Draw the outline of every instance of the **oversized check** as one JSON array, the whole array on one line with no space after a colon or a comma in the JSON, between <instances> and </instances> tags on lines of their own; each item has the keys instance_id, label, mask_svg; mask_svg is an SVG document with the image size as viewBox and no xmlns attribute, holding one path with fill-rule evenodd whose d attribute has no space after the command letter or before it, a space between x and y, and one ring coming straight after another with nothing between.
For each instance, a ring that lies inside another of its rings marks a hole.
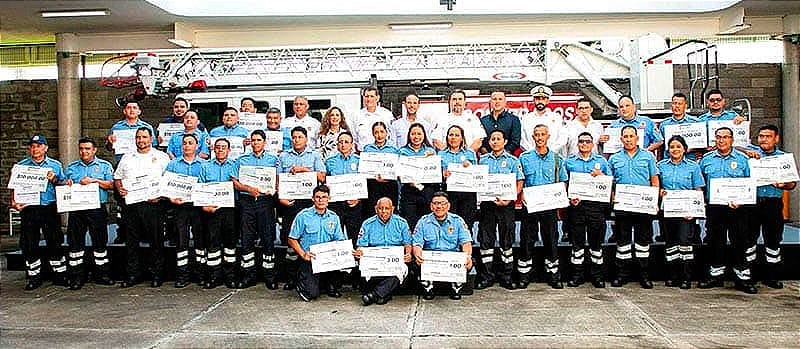
<instances>
[{"instance_id":1,"label":"oversized check","mask_svg":"<svg viewBox=\"0 0 800 349\"><path fill-rule=\"evenodd\" d=\"M569 174L568 198L576 198L581 200L608 203L610 202L613 179L612 176L603 175L593 176L588 173L573 172Z\"/></svg>"},{"instance_id":2,"label":"oversized check","mask_svg":"<svg viewBox=\"0 0 800 349\"><path fill-rule=\"evenodd\" d=\"M192 196L193 206L209 206L226 207L231 208L235 206L233 182L229 181L225 181L223 182L217 182L199 183L193 186Z\"/></svg>"},{"instance_id":3,"label":"oversized check","mask_svg":"<svg viewBox=\"0 0 800 349\"><path fill-rule=\"evenodd\" d=\"M283 150L283 131L265 131L265 151L273 154L277 154Z\"/></svg>"},{"instance_id":4,"label":"oversized check","mask_svg":"<svg viewBox=\"0 0 800 349\"><path fill-rule=\"evenodd\" d=\"M523 195L528 213L538 212L548 210L566 207L569 205L565 186L563 182L527 187L523 188Z\"/></svg>"},{"instance_id":5,"label":"oversized check","mask_svg":"<svg viewBox=\"0 0 800 349\"><path fill-rule=\"evenodd\" d=\"M701 122L689 122L689 123L666 125L664 127L664 139L669 140L672 136L679 135L683 137L686 142L689 149L705 149L708 145L708 131L705 123Z\"/></svg>"},{"instance_id":6,"label":"oversized check","mask_svg":"<svg viewBox=\"0 0 800 349\"><path fill-rule=\"evenodd\" d=\"M135 152L136 148L135 139L136 129L128 129L124 130L114 130L113 135L117 138L113 144L114 151L115 155L120 155Z\"/></svg>"},{"instance_id":7,"label":"oversized check","mask_svg":"<svg viewBox=\"0 0 800 349\"><path fill-rule=\"evenodd\" d=\"M682 217L692 217L696 218L701 217L705 217L705 202L702 191L694 190L667 190L667 194L662 197L663 214L665 218Z\"/></svg>"},{"instance_id":8,"label":"oversized check","mask_svg":"<svg viewBox=\"0 0 800 349\"><path fill-rule=\"evenodd\" d=\"M245 138L241 137L233 136L226 136L224 137L209 137L209 149L213 150L216 141L221 138L227 139L230 144L230 148L229 159L236 159L246 152L246 150L243 142Z\"/></svg>"},{"instance_id":9,"label":"oversized check","mask_svg":"<svg viewBox=\"0 0 800 349\"><path fill-rule=\"evenodd\" d=\"M738 146L745 147L750 144L750 121L744 121L737 125L734 124L733 120L726 120L722 121L707 121L708 129L708 144L713 146L715 143L715 134L716 130L722 127L729 127L733 132L733 146Z\"/></svg>"},{"instance_id":10,"label":"oversized check","mask_svg":"<svg viewBox=\"0 0 800 349\"><path fill-rule=\"evenodd\" d=\"M399 158L398 154L373 152L363 152L359 154L359 165L358 172L374 176L379 175L384 179L393 180L397 178L396 170Z\"/></svg>"},{"instance_id":11,"label":"oversized check","mask_svg":"<svg viewBox=\"0 0 800 349\"><path fill-rule=\"evenodd\" d=\"M353 254L353 246L351 240L343 240L311 245L309 249L315 256L311 261L312 269L314 274L351 268L355 267L355 260Z\"/></svg>"},{"instance_id":12,"label":"oversized check","mask_svg":"<svg viewBox=\"0 0 800 349\"><path fill-rule=\"evenodd\" d=\"M122 182L123 187L127 192L124 198L126 204L128 205L145 201L156 198L160 196L159 190L161 177L142 174L123 179Z\"/></svg>"},{"instance_id":13,"label":"oversized check","mask_svg":"<svg viewBox=\"0 0 800 349\"><path fill-rule=\"evenodd\" d=\"M655 215L658 211L658 206L659 188L651 186L632 185L624 184L617 184L614 199L614 210Z\"/></svg>"},{"instance_id":14,"label":"oversized check","mask_svg":"<svg viewBox=\"0 0 800 349\"><path fill-rule=\"evenodd\" d=\"M755 204L756 202L757 191L755 178L747 177L739 178L713 178L709 180L709 204L718 205L729 205L729 203L740 205Z\"/></svg>"},{"instance_id":15,"label":"oversized check","mask_svg":"<svg viewBox=\"0 0 800 349\"><path fill-rule=\"evenodd\" d=\"M180 134L186 129L182 123L160 123L157 128L158 134L162 139L158 146L167 147L169 144L170 140L173 135Z\"/></svg>"},{"instance_id":16,"label":"oversized check","mask_svg":"<svg viewBox=\"0 0 800 349\"><path fill-rule=\"evenodd\" d=\"M478 194L478 201L495 201L495 199L504 200L516 200L517 196L516 174L512 173L504 174L494 173L496 174L489 173L486 177L486 181L484 186Z\"/></svg>"},{"instance_id":17,"label":"oversized check","mask_svg":"<svg viewBox=\"0 0 800 349\"><path fill-rule=\"evenodd\" d=\"M368 197L367 182L367 175L356 173L352 173L326 177L326 184L330 190L330 202L337 202L351 200L363 199Z\"/></svg>"},{"instance_id":18,"label":"oversized check","mask_svg":"<svg viewBox=\"0 0 800 349\"><path fill-rule=\"evenodd\" d=\"M621 133L622 127L608 127L604 130L604 134L609 136L609 140L603 144L603 152L608 154L615 153L623 149L623 145L621 139ZM637 128L638 141L638 145L640 148L644 148L644 141L645 137L644 130L645 129Z\"/></svg>"},{"instance_id":19,"label":"oversized check","mask_svg":"<svg viewBox=\"0 0 800 349\"><path fill-rule=\"evenodd\" d=\"M14 189L14 199L16 203L26 205L40 205L40 192L21 191Z\"/></svg>"},{"instance_id":20,"label":"oversized check","mask_svg":"<svg viewBox=\"0 0 800 349\"><path fill-rule=\"evenodd\" d=\"M45 192L48 184L47 173L53 169L45 167L22 165L14 165L12 168L10 178L7 187L10 189L21 190L25 192Z\"/></svg>"},{"instance_id":21,"label":"oversized check","mask_svg":"<svg viewBox=\"0 0 800 349\"><path fill-rule=\"evenodd\" d=\"M281 173L279 176L279 181L280 183L278 187L279 194L279 198L283 199L294 200L305 199L310 200L312 197L314 188L317 184L317 172L303 172L295 174L285 173Z\"/></svg>"},{"instance_id":22,"label":"oversized check","mask_svg":"<svg viewBox=\"0 0 800 349\"><path fill-rule=\"evenodd\" d=\"M71 186L56 186L55 190L56 194L57 212L67 212L94 209L100 208L99 189L99 185L96 183L91 183L86 185L74 184Z\"/></svg>"},{"instance_id":23,"label":"oversized check","mask_svg":"<svg viewBox=\"0 0 800 349\"><path fill-rule=\"evenodd\" d=\"M432 156L400 156L398 162L397 170L396 171L397 175L403 183L442 183L441 157L437 155Z\"/></svg>"},{"instance_id":24,"label":"oversized check","mask_svg":"<svg viewBox=\"0 0 800 349\"><path fill-rule=\"evenodd\" d=\"M267 126L266 121L266 114L262 114L246 112L241 112L237 115L239 116L238 124L251 132L260 129L264 130Z\"/></svg>"},{"instance_id":25,"label":"oversized check","mask_svg":"<svg viewBox=\"0 0 800 349\"><path fill-rule=\"evenodd\" d=\"M447 167L450 173L446 180L447 190L455 192L472 192L476 193L480 191L484 184L488 175L488 165L472 165L465 167L460 163L450 163Z\"/></svg>"},{"instance_id":26,"label":"oversized check","mask_svg":"<svg viewBox=\"0 0 800 349\"><path fill-rule=\"evenodd\" d=\"M160 195L172 199L180 199L186 202L191 201L192 192L194 185L196 185L198 181L198 177L191 176L167 171L162 175L160 185Z\"/></svg>"},{"instance_id":27,"label":"oversized check","mask_svg":"<svg viewBox=\"0 0 800 349\"><path fill-rule=\"evenodd\" d=\"M467 255L463 252L454 252L436 251L422 250L423 263L421 265L421 280L466 283L467 271L465 267Z\"/></svg>"},{"instance_id":28,"label":"oversized check","mask_svg":"<svg viewBox=\"0 0 800 349\"><path fill-rule=\"evenodd\" d=\"M276 189L276 168L268 166L252 166L242 165L239 170L239 182L245 185L257 188L260 193L274 193Z\"/></svg>"},{"instance_id":29,"label":"oversized check","mask_svg":"<svg viewBox=\"0 0 800 349\"><path fill-rule=\"evenodd\" d=\"M359 269L362 277L391 276L396 276L400 278L407 274L407 267L404 262L404 246L385 246L383 247L362 247L363 253L359 263Z\"/></svg>"},{"instance_id":30,"label":"oversized check","mask_svg":"<svg viewBox=\"0 0 800 349\"><path fill-rule=\"evenodd\" d=\"M750 177L755 179L758 186L769 185L775 183L780 183L795 182L799 180L797 166L793 154L789 153L779 155L764 157L760 159L749 159Z\"/></svg>"}]
</instances>

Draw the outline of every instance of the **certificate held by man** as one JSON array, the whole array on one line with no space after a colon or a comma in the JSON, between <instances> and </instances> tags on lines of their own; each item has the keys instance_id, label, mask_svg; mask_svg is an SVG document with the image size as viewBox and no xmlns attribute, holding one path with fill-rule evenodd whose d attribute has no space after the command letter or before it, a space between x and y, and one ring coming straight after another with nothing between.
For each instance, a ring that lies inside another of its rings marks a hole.
<instances>
[{"instance_id":1,"label":"certificate held by man","mask_svg":"<svg viewBox=\"0 0 800 349\"><path fill-rule=\"evenodd\" d=\"M750 170L751 178L754 178L758 186L769 185L776 183L783 183L796 182L800 179L793 153L786 153L780 155L763 157L760 159L748 159Z\"/></svg>"},{"instance_id":2,"label":"certificate held by man","mask_svg":"<svg viewBox=\"0 0 800 349\"><path fill-rule=\"evenodd\" d=\"M52 169L45 167L32 166L22 165L14 165L12 168L10 177L7 188L28 192L42 192L46 191L48 183L47 174Z\"/></svg>"},{"instance_id":3,"label":"certificate held by man","mask_svg":"<svg viewBox=\"0 0 800 349\"><path fill-rule=\"evenodd\" d=\"M239 170L239 182L245 185L257 188L259 192L264 194L269 193L271 194L275 192L276 186L276 168L268 166L241 166Z\"/></svg>"},{"instance_id":4,"label":"certificate held by man","mask_svg":"<svg viewBox=\"0 0 800 349\"><path fill-rule=\"evenodd\" d=\"M407 267L404 262L404 246L385 246L383 247L362 247L362 254L359 265L359 269L362 277L396 276L401 277L407 273Z\"/></svg>"},{"instance_id":5,"label":"certificate held by man","mask_svg":"<svg viewBox=\"0 0 800 349\"><path fill-rule=\"evenodd\" d=\"M664 126L664 132L665 134L664 139L670 139L672 136L679 135L684 138L689 149L699 149L707 147L708 137L706 124L702 122L689 122L689 123L669 125Z\"/></svg>"},{"instance_id":6,"label":"certificate held by man","mask_svg":"<svg viewBox=\"0 0 800 349\"><path fill-rule=\"evenodd\" d=\"M199 178L182 174L167 171L162 175L160 186L161 196L162 196L172 199L180 199L185 202L191 201L192 191L194 184L195 186Z\"/></svg>"},{"instance_id":7,"label":"certificate held by man","mask_svg":"<svg viewBox=\"0 0 800 349\"><path fill-rule=\"evenodd\" d=\"M447 167L450 174L446 181L447 189L448 191L459 192L472 192L476 193L481 191L481 187L485 186L486 178L488 175L488 165L472 165L465 167L460 163L450 163Z\"/></svg>"},{"instance_id":8,"label":"certificate held by man","mask_svg":"<svg viewBox=\"0 0 800 349\"><path fill-rule=\"evenodd\" d=\"M265 151L273 154L277 154L283 150L283 132L279 131L265 131Z\"/></svg>"},{"instance_id":9,"label":"certificate held by man","mask_svg":"<svg viewBox=\"0 0 800 349\"><path fill-rule=\"evenodd\" d=\"M655 215L658 211L658 204L659 188L652 186L646 186L622 184L617 184L614 199L614 210L622 211Z\"/></svg>"},{"instance_id":10,"label":"certificate held by man","mask_svg":"<svg viewBox=\"0 0 800 349\"><path fill-rule=\"evenodd\" d=\"M160 123L157 128L158 134L162 139L158 146L167 147L169 144L170 140L173 135L182 133L185 129L185 126L181 123Z\"/></svg>"},{"instance_id":11,"label":"certificate held by man","mask_svg":"<svg viewBox=\"0 0 800 349\"><path fill-rule=\"evenodd\" d=\"M126 203L128 205L146 201L160 196L159 189L161 180L161 176L154 176L146 174L142 174L127 178L122 179L122 184L127 193L124 198Z\"/></svg>"},{"instance_id":12,"label":"certificate held by man","mask_svg":"<svg viewBox=\"0 0 800 349\"><path fill-rule=\"evenodd\" d=\"M355 260L352 254L352 240L341 240L318 244L310 245L309 251L315 255L311 261L312 267L312 271L314 274L351 268L355 267Z\"/></svg>"},{"instance_id":13,"label":"certificate held by man","mask_svg":"<svg viewBox=\"0 0 800 349\"><path fill-rule=\"evenodd\" d=\"M238 124L252 132L258 129L264 130L267 126L266 121L266 114L262 114L247 112L241 112L237 115L239 116Z\"/></svg>"},{"instance_id":14,"label":"certificate held by man","mask_svg":"<svg viewBox=\"0 0 800 349\"><path fill-rule=\"evenodd\" d=\"M665 195L662 198L663 213L665 218L690 217L696 218L701 217L705 217L705 204L702 191L692 190L667 190Z\"/></svg>"},{"instance_id":15,"label":"certificate held by man","mask_svg":"<svg viewBox=\"0 0 800 349\"><path fill-rule=\"evenodd\" d=\"M400 156L397 168L397 175L403 183L442 183L441 157L437 155L433 156Z\"/></svg>"},{"instance_id":16,"label":"certificate held by man","mask_svg":"<svg viewBox=\"0 0 800 349\"><path fill-rule=\"evenodd\" d=\"M380 175L384 179L393 180L397 178L396 170L399 158L397 154L372 152L363 152L359 154L359 165L358 172L364 174L368 174L372 176Z\"/></svg>"},{"instance_id":17,"label":"certificate held by man","mask_svg":"<svg viewBox=\"0 0 800 349\"><path fill-rule=\"evenodd\" d=\"M478 200L481 201L509 200L516 200L517 196L516 185L516 175L513 173L496 173L487 175L485 185L478 194Z\"/></svg>"},{"instance_id":18,"label":"certificate held by man","mask_svg":"<svg viewBox=\"0 0 800 349\"><path fill-rule=\"evenodd\" d=\"M454 252L436 251L422 250L422 256L424 261L421 265L421 280L462 283L466 282L467 271L465 267L467 255L463 252Z\"/></svg>"},{"instance_id":19,"label":"certificate held by man","mask_svg":"<svg viewBox=\"0 0 800 349\"><path fill-rule=\"evenodd\" d=\"M193 205L196 206L209 206L226 207L231 208L235 206L234 197L234 192L233 183L229 181L217 182L199 183L193 187L192 197Z\"/></svg>"},{"instance_id":20,"label":"certificate held by man","mask_svg":"<svg viewBox=\"0 0 800 349\"><path fill-rule=\"evenodd\" d=\"M735 124L733 120L725 120L721 121L707 121L708 131L708 144L712 145L715 144L716 130L723 127L729 127L733 132L733 146L746 147L750 142L750 121L744 121L737 125Z\"/></svg>"},{"instance_id":21,"label":"certificate held by man","mask_svg":"<svg viewBox=\"0 0 800 349\"><path fill-rule=\"evenodd\" d=\"M574 172L570 173L568 189L568 198L576 198L585 201L592 201L606 203L610 202L611 193L613 180L613 176L600 175L596 176L586 173Z\"/></svg>"},{"instance_id":22,"label":"certificate held by man","mask_svg":"<svg viewBox=\"0 0 800 349\"><path fill-rule=\"evenodd\" d=\"M740 178L712 178L709 182L709 204L716 205L727 205L731 204L740 205L756 204L757 187L756 189L756 179L751 177L742 177Z\"/></svg>"},{"instance_id":23,"label":"certificate held by man","mask_svg":"<svg viewBox=\"0 0 800 349\"><path fill-rule=\"evenodd\" d=\"M115 155L120 155L135 152L136 150L135 138L136 130L134 129L128 129L126 130L114 130L113 134L116 138L116 139L113 145Z\"/></svg>"},{"instance_id":24,"label":"certificate held by man","mask_svg":"<svg viewBox=\"0 0 800 349\"><path fill-rule=\"evenodd\" d=\"M313 192L313 190L317 183L317 173L312 171L313 172L302 172L294 174L286 173L281 173L279 176L279 181L280 183L278 187L279 193L279 198L283 199L294 200L311 199Z\"/></svg>"},{"instance_id":25,"label":"certificate held by man","mask_svg":"<svg viewBox=\"0 0 800 349\"><path fill-rule=\"evenodd\" d=\"M85 185L78 184L59 186L55 187L57 203L57 212L68 212L101 208L100 207L99 192L99 187L97 183L92 183Z\"/></svg>"},{"instance_id":26,"label":"certificate held by man","mask_svg":"<svg viewBox=\"0 0 800 349\"><path fill-rule=\"evenodd\" d=\"M567 198L566 189L563 182L559 182L555 183L528 187L523 188L523 195L528 213L538 212L566 207L569 205L569 199Z\"/></svg>"},{"instance_id":27,"label":"certificate held by man","mask_svg":"<svg viewBox=\"0 0 800 349\"><path fill-rule=\"evenodd\" d=\"M346 174L326 177L326 183L330 190L330 202L338 202L350 200L364 199L368 197L367 184L367 180L366 175L357 173L352 173Z\"/></svg>"}]
</instances>

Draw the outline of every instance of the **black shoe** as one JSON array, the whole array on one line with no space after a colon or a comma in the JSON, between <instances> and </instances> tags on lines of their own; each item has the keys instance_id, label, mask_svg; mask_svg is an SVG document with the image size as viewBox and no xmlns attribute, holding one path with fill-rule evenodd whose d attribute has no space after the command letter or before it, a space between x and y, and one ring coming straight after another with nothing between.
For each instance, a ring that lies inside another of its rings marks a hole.
<instances>
[{"instance_id":1,"label":"black shoe","mask_svg":"<svg viewBox=\"0 0 800 349\"><path fill-rule=\"evenodd\" d=\"M129 288L139 283L139 280L135 278L129 278L121 282L121 288Z\"/></svg>"},{"instance_id":2,"label":"black shoe","mask_svg":"<svg viewBox=\"0 0 800 349\"><path fill-rule=\"evenodd\" d=\"M507 281L502 281L498 284L503 288L504 288L508 290L514 290L515 288L515 287L514 283L509 280Z\"/></svg>"},{"instance_id":3,"label":"black shoe","mask_svg":"<svg viewBox=\"0 0 800 349\"><path fill-rule=\"evenodd\" d=\"M654 287L653 282L646 278L642 278L640 281L640 286L644 289L651 289Z\"/></svg>"},{"instance_id":4,"label":"black shoe","mask_svg":"<svg viewBox=\"0 0 800 349\"><path fill-rule=\"evenodd\" d=\"M702 280L698 282L697 287L700 289L708 289L716 287L724 287L724 284L722 280L714 278L703 280Z\"/></svg>"},{"instance_id":5,"label":"black shoe","mask_svg":"<svg viewBox=\"0 0 800 349\"><path fill-rule=\"evenodd\" d=\"M553 279L548 282L549 287L550 286L554 289L563 289L564 287L562 282L557 279Z\"/></svg>"},{"instance_id":6,"label":"black shoe","mask_svg":"<svg viewBox=\"0 0 800 349\"><path fill-rule=\"evenodd\" d=\"M450 296L448 297L452 300L461 300L462 298L460 292L451 292Z\"/></svg>"},{"instance_id":7,"label":"black shoe","mask_svg":"<svg viewBox=\"0 0 800 349\"><path fill-rule=\"evenodd\" d=\"M342 297L342 293L336 288L332 287L326 291L327 296L334 298L338 298Z\"/></svg>"},{"instance_id":8,"label":"black shoe","mask_svg":"<svg viewBox=\"0 0 800 349\"><path fill-rule=\"evenodd\" d=\"M569 243L570 241L569 235L567 234L563 234L561 238L561 242L565 243Z\"/></svg>"},{"instance_id":9,"label":"black shoe","mask_svg":"<svg viewBox=\"0 0 800 349\"><path fill-rule=\"evenodd\" d=\"M611 281L611 286L614 287L622 287L627 282L625 282L620 278L616 278Z\"/></svg>"},{"instance_id":10,"label":"black shoe","mask_svg":"<svg viewBox=\"0 0 800 349\"><path fill-rule=\"evenodd\" d=\"M368 306L374 303L376 303L379 297L373 292L369 292L367 293L362 295L361 299L364 306Z\"/></svg>"},{"instance_id":11,"label":"black shoe","mask_svg":"<svg viewBox=\"0 0 800 349\"><path fill-rule=\"evenodd\" d=\"M521 277L519 281L516 286L517 289L526 289L530 283L529 279L526 277Z\"/></svg>"},{"instance_id":12,"label":"black shoe","mask_svg":"<svg viewBox=\"0 0 800 349\"><path fill-rule=\"evenodd\" d=\"M475 284L474 289L479 290L485 289L489 287L493 286L494 282L492 280L482 279Z\"/></svg>"},{"instance_id":13,"label":"black shoe","mask_svg":"<svg viewBox=\"0 0 800 349\"><path fill-rule=\"evenodd\" d=\"M278 284L274 281L266 281L265 283L265 287L268 289L273 290L277 290L278 288Z\"/></svg>"},{"instance_id":14,"label":"black shoe","mask_svg":"<svg viewBox=\"0 0 800 349\"><path fill-rule=\"evenodd\" d=\"M83 284L84 283L79 280L75 279L76 280L71 280L68 287L69 290L79 290L82 288Z\"/></svg>"},{"instance_id":15,"label":"black shoe","mask_svg":"<svg viewBox=\"0 0 800 349\"><path fill-rule=\"evenodd\" d=\"M574 279L567 281L567 287L578 287L584 283L582 280Z\"/></svg>"},{"instance_id":16,"label":"black shoe","mask_svg":"<svg viewBox=\"0 0 800 349\"><path fill-rule=\"evenodd\" d=\"M52 282L53 285L67 287L69 286L69 283L66 277L59 275L53 277Z\"/></svg>"},{"instance_id":17,"label":"black shoe","mask_svg":"<svg viewBox=\"0 0 800 349\"><path fill-rule=\"evenodd\" d=\"M687 289L691 289L691 282L685 280L683 281L682 281L678 287L685 290Z\"/></svg>"},{"instance_id":18,"label":"black shoe","mask_svg":"<svg viewBox=\"0 0 800 349\"><path fill-rule=\"evenodd\" d=\"M757 288L752 284L750 283L740 282L736 282L735 287L735 289L743 292L747 294L757 294L758 292Z\"/></svg>"},{"instance_id":19,"label":"black shoe","mask_svg":"<svg viewBox=\"0 0 800 349\"><path fill-rule=\"evenodd\" d=\"M778 280L765 280L761 283L768 287L774 289L782 289L784 286L782 282Z\"/></svg>"},{"instance_id":20,"label":"black shoe","mask_svg":"<svg viewBox=\"0 0 800 349\"><path fill-rule=\"evenodd\" d=\"M593 287L598 288L605 288L606 286L604 281L600 279L596 279L592 281L592 283Z\"/></svg>"},{"instance_id":21,"label":"black shoe","mask_svg":"<svg viewBox=\"0 0 800 349\"><path fill-rule=\"evenodd\" d=\"M654 238L656 242L665 242L664 239L664 237L660 234L656 236L654 237L656 238Z\"/></svg>"},{"instance_id":22,"label":"black shoe","mask_svg":"<svg viewBox=\"0 0 800 349\"><path fill-rule=\"evenodd\" d=\"M283 289L284 290L292 290L296 289L296 286L294 282L288 282L284 284Z\"/></svg>"},{"instance_id":23,"label":"black shoe","mask_svg":"<svg viewBox=\"0 0 800 349\"><path fill-rule=\"evenodd\" d=\"M665 287L677 287L679 286L679 282L672 280L666 280L665 283Z\"/></svg>"},{"instance_id":24,"label":"black shoe","mask_svg":"<svg viewBox=\"0 0 800 349\"><path fill-rule=\"evenodd\" d=\"M388 303L392 298L392 297L393 296L389 295L385 297L380 297L376 300L375 304L380 305L384 305Z\"/></svg>"},{"instance_id":25,"label":"black shoe","mask_svg":"<svg viewBox=\"0 0 800 349\"><path fill-rule=\"evenodd\" d=\"M42 285L42 281L39 277L35 277L30 279L29 279L27 283L24 288L24 290L28 291L33 290L40 287Z\"/></svg>"},{"instance_id":26,"label":"black shoe","mask_svg":"<svg viewBox=\"0 0 800 349\"><path fill-rule=\"evenodd\" d=\"M111 279L107 276L102 276L94 278L93 282L98 285L101 285L110 286L115 284L115 281Z\"/></svg>"},{"instance_id":27,"label":"black shoe","mask_svg":"<svg viewBox=\"0 0 800 349\"><path fill-rule=\"evenodd\" d=\"M208 280L203 287L205 289L213 289L221 285L222 285L222 281L218 279L213 279Z\"/></svg>"},{"instance_id":28,"label":"black shoe","mask_svg":"<svg viewBox=\"0 0 800 349\"><path fill-rule=\"evenodd\" d=\"M199 279L197 283L201 288L205 288L205 287L208 283L208 281L206 279L202 278L203 279Z\"/></svg>"},{"instance_id":29,"label":"black shoe","mask_svg":"<svg viewBox=\"0 0 800 349\"><path fill-rule=\"evenodd\" d=\"M174 286L176 288L183 288L187 287L190 283L189 281L185 280L180 280L180 279L175 281Z\"/></svg>"},{"instance_id":30,"label":"black shoe","mask_svg":"<svg viewBox=\"0 0 800 349\"><path fill-rule=\"evenodd\" d=\"M435 295L433 291L432 290L430 291L424 291L422 297L425 300L433 300L435 297Z\"/></svg>"},{"instance_id":31,"label":"black shoe","mask_svg":"<svg viewBox=\"0 0 800 349\"><path fill-rule=\"evenodd\" d=\"M237 288L241 289L245 289L256 285L257 281L253 278L249 276L245 276L237 285Z\"/></svg>"},{"instance_id":32,"label":"black shoe","mask_svg":"<svg viewBox=\"0 0 800 349\"><path fill-rule=\"evenodd\" d=\"M159 278L155 278L151 281L150 286L150 287L155 288L161 287L163 283L163 281Z\"/></svg>"},{"instance_id":33,"label":"black shoe","mask_svg":"<svg viewBox=\"0 0 800 349\"><path fill-rule=\"evenodd\" d=\"M305 302L311 302L312 298L306 295L306 294L299 290L296 290L297 293L300 298Z\"/></svg>"},{"instance_id":34,"label":"black shoe","mask_svg":"<svg viewBox=\"0 0 800 349\"><path fill-rule=\"evenodd\" d=\"M238 283L234 280L226 280L225 282L225 286L230 289L237 289Z\"/></svg>"}]
</instances>

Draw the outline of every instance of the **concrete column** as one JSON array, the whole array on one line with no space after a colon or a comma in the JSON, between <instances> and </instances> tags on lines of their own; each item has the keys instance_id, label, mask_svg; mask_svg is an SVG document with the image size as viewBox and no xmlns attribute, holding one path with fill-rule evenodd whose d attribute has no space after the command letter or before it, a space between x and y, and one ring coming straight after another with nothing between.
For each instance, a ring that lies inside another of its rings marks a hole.
<instances>
[{"instance_id":1,"label":"concrete column","mask_svg":"<svg viewBox=\"0 0 800 349\"><path fill-rule=\"evenodd\" d=\"M794 153L796 161L800 159L800 119L800 45L792 43L789 41L784 41L784 62L782 65L782 94L783 116L783 146L785 151ZM790 208L790 219L795 222L800 221L800 188L791 191Z\"/></svg>"},{"instance_id":2,"label":"concrete column","mask_svg":"<svg viewBox=\"0 0 800 349\"><path fill-rule=\"evenodd\" d=\"M82 130L81 119L81 92L79 71L80 65L80 55L76 48L78 44L76 35L71 33L58 33L56 37L57 63L58 73L57 87L58 119L58 146L59 152L58 157L64 166L78 158L78 151L77 142L81 135Z\"/></svg>"}]
</instances>

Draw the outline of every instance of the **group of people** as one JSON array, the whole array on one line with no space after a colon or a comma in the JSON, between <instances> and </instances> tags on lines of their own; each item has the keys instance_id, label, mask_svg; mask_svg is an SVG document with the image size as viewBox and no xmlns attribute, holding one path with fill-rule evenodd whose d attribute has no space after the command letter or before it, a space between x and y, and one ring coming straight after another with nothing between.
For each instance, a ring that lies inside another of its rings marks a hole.
<instances>
[{"instance_id":1,"label":"group of people","mask_svg":"<svg viewBox=\"0 0 800 349\"><path fill-rule=\"evenodd\" d=\"M505 92L492 92L489 113L479 118L466 110L466 94L458 89L449 95L450 113L429 120L418 117L419 97L411 93L404 98L405 115L396 119L389 110L379 106L379 90L367 87L363 93L364 108L348 119L339 107L329 108L320 122L308 115L308 99L295 97L292 117L283 118L278 108L267 109L265 130L249 130L238 124L238 112L256 112L253 98L243 98L240 109L225 108L221 125L207 132L184 98L173 101L173 115L161 122L183 123L185 130L165 140L140 118L140 104L129 100L122 112L125 117L112 127L105 141L110 150L117 148L117 130L135 130L135 150L115 156L116 166L96 156L98 141L87 137L78 140L80 158L66 166L47 156L48 142L41 134L29 139L29 156L17 164L47 168L47 186L36 202L22 203L11 194L11 207L21 212L22 232L20 243L27 267L27 291L42 286L39 231L44 232L53 283L80 290L89 273L96 284L111 285L107 244L107 191L113 190L122 215L119 223L126 247L126 274L121 287L130 287L143 281L145 274L139 254L140 241L149 241L151 287L162 286L164 273L165 212L169 210L176 233L176 288L195 282L205 288L248 288L263 280L268 289L278 289L277 264L284 263L287 271L285 290L296 290L300 298L308 302L324 292L338 298L344 272L312 273L313 244L352 239L354 258L360 258L365 247L403 246L409 274L360 280L357 268L345 271L362 292L362 304L385 304L406 277L418 277L424 250L463 252L465 272L473 268L472 227L478 221L475 289L485 289L497 283L507 289L525 289L533 280L533 245L541 238L547 283L553 288L563 288L558 252L558 216L572 245L566 286L577 287L589 280L595 288L604 288L607 275L602 247L613 203L572 199L564 210L525 210L521 219L519 249L515 253L515 200L497 197L479 203L477 193L448 190L446 183L452 168L486 165L490 174L512 174L518 195L524 188L569 181L573 173L612 176L615 184L659 187L661 197L673 190L705 190L708 201L710 179L749 177L748 159L779 155L780 130L771 124L758 129L758 144L738 149L733 146L734 131L726 126L715 130L713 147L691 150L682 136L663 137L665 125L722 120L744 121L741 116L726 110L722 92L714 89L706 95L710 111L696 118L686 114L686 96L677 92L672 99L672 115L657 127L652 120L637 113L631 96L619 98L619 118L608 127L619 129L620 150L606 159L600 149L612 140L593 116L590 100L578 100L576 118L565 123L562 117L546 108L553 90L539 85L531 91L536 109L519 117L507 111ZM783 287L778 277L782 232L782 192L796 187L794 182L759 186L757 205L707 205L706 242L710 255L707 275L696 285L700 288L721 287L725 272L725 247L728 237L736 254L732 268L737 290L757 294L751 267L756 258L756 238L763 231L768 274L759 276L771 288ZM648 265L653 222L657 217L666 243L667 286L689 289L696 246L692 236L698 233L696 217L670 218L648 214L615 210L616 250L611 286L618 287L636 279L643 288L653 288ZM412 157L441 156L442 182L424 184L377 176L367 178L368 198L329 203L330 192L325 177L359 172L359 155L370 151ZM182 199L154 195L147 200L126 205L131 183L147 176L159 177L166 172L197 178L198 183L232 182L236 198L234 207L196 206ZM242 166L273 167L278 175L313 172L318 182L310 198L289 200L268 189L241 182ZM68 213L68 255L62 255L60 221L55 202L55 185L98 184L100 208ZM266 151L267 132L279 131L283 135L278 152ZM94 268L87 274L84 240L87 229L91 237ZM283 261L276 260L275 239L279 222L279 240L288 247ZM424 299L434 298L434 283L419 279ZM237 158L230 157L233 139L249 150ZM460 299L463 283L450 284L450 298ZM164 152L156 148L163 140L168 144Z\"/></svg>"}]
</instances>

